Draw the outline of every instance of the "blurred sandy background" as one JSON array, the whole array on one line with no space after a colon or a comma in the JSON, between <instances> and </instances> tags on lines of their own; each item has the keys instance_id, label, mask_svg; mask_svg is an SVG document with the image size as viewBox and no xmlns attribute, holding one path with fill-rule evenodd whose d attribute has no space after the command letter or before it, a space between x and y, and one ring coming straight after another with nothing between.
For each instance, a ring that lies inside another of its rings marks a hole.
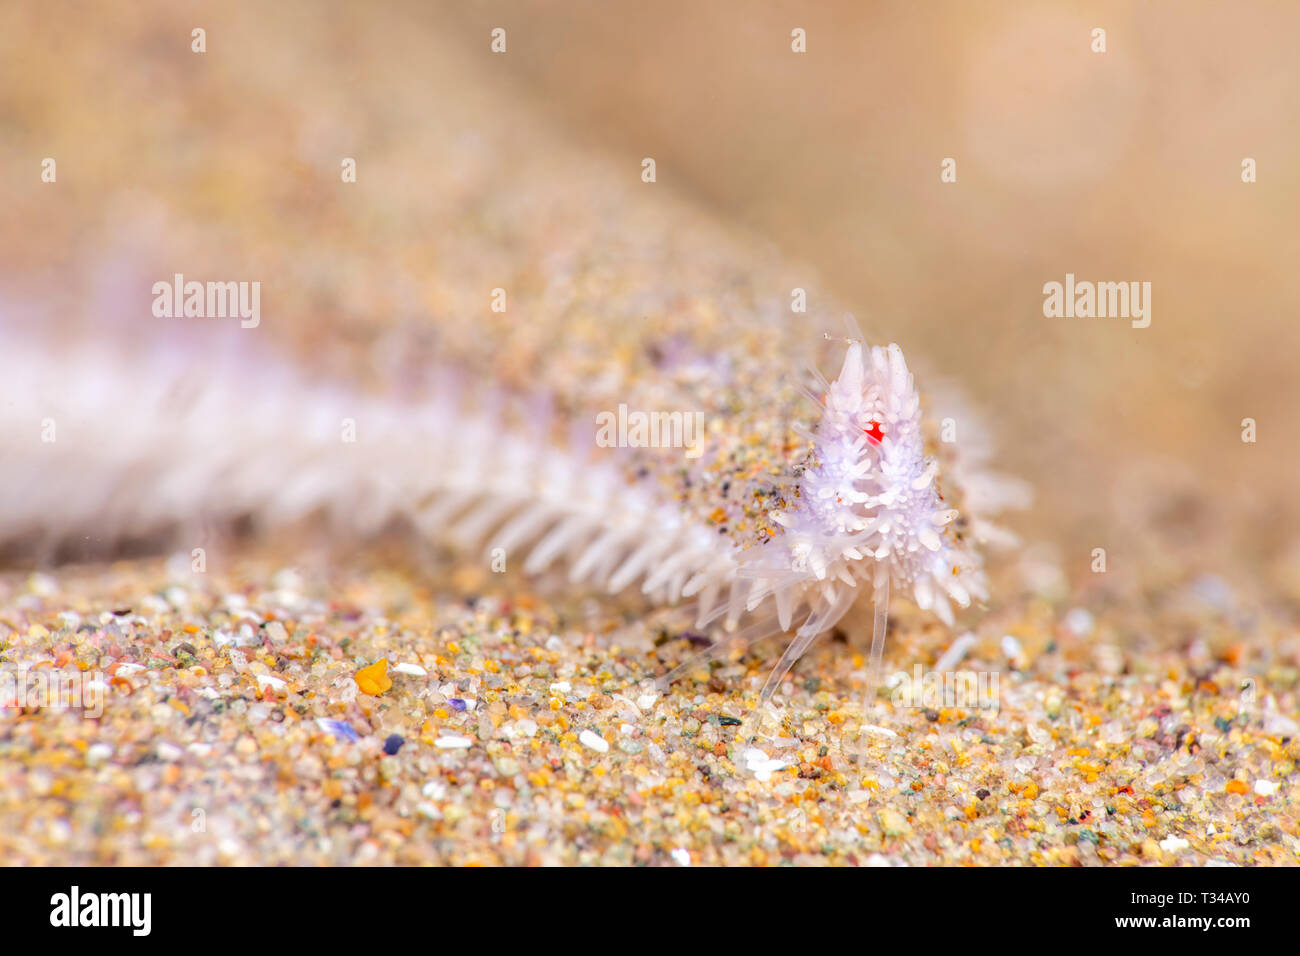
<instances>
[{"instance_id":1,"label":"blurred sandy background","mask_svg":"<svg viewBox=\"0 0 1300 956\"><path fill-rule=\"evenodd\" d=\"M775 245L814 292L811 311L842 303L874 334L963 384L997 424L1006 467L1033 480L1039 504L1020 530L1055 546L1072 580L1085 575L1092 547L1107 547L1111 566L1152 572L1154 584L1203 569L1295 588L1297 349L1298 72L1293 51L1300 10L1289 4L666 3L653 4L227 4L187 8L8 3L0 14L0 161L4 215L0 286L6 323L129 330L140 308L121 292L186 260L190 274L285 275L298 292L266 328L330 370L371 363L381 329L399 327L420 343L426 326L475 309L503 271L527 284L529 243L599 244L620 229L616 210L588 213L604 224L579 239L565 215L584 206L573 177L529 210L509 190L583 158L633 178L644 155L656 157L661 191ZM1139 331L1120 319L1045 319L1041 286L1070 272L1080 279L1152 282L1152 325ZM341 155L362 154L361 188L341 200L321 201ZM58 193L39 183L33 157L60 156ZM191 26L206 27L210 52L200 59L187 49ZM571 150L563 159L533 145L538 130ZM507 28L508 54L490 53L489 31ZM939 182L942 158L957 159L958 183ZM1241 183L1241 159L1257 159L1259 182ZM807 54L790 52L791 28L807 30ZM1107 53L1090 52L1091 29L1107 30ZM1258 443L1239 440L1244 417L1258 421ZM458 205L459 185L482 209ZM784 275L771 294L789 297Z\"/></svg>"}]
</instances>

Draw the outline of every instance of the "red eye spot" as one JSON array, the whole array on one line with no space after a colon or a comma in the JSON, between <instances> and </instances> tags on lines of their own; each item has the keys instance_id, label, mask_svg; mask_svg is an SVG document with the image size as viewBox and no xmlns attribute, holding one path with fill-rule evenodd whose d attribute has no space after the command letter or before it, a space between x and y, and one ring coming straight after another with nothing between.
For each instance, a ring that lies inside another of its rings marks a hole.
<instances>
[{"instance_id":1,"label":"red eye spot","mask_svg":"<svg viewBox=\"0 0 1300 956\"><path fill-rule=\"evenodd\" d=\"M876 421L869 422L870 427L863 430L874 444L878 444L882 441L884 434L881 427L881 423Z\"/></svg>"}]
</instances>

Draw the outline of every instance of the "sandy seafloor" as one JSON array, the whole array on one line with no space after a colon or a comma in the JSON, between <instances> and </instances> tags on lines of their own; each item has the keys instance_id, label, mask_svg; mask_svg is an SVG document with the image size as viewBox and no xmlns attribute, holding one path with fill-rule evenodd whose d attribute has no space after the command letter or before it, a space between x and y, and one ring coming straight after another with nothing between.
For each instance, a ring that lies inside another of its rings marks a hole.
<instances>
[{"instance_id":1,"label":"sandy seafloor","mask_svg":"<svg viewBox=\"0 0 1300 956\"><path fill-rule=\"evenodd\" d=\"M762 774L739 767L737 721L748 713L775 653L770 645L686 678L657 700L642 682L695 650L635 613L580 599L548 605L526 583L460 570L454 598L438 597L437 576L380 552L286 568L263 548L240 556L228 571L192 574L187 556L5 580L0 606L6 661L102 673L107 686L101 719L51 709L4 714L0 776L0 849L9 863L440 864L1295 864L1299 850L1294 647L1256 621L1251 652L1219 585L1205 580L1162 611L1137 619L1123 608L1084 610L1029 594L988 621L961 667L998 671L998 710L899 706L879 698L864 767L855 763L863 668L859 622L817 645L781 689L779 717L757 742L779 767ZM944 630L900 610L887 660L891 670L930 667L952 639ZM1191 649L1122 645L1119 630L1184 626L1188 619L1215 621L1214 634ZM348 724L358 738L350 741L324 719ZM391 756L383 748L394 734L404 742ZM387 681L373 672L386 659Z\"/></svg>"},{"instance_id":2,"label":"sandy seafloor","mask_svg":"<svg viewBox=\"0 0 1300 956\"><path fill-rule=\"evenodd\" d=\"M1134 463L1122 476L1098 467L1096 500L1016 525L1025 546L992 561L992 598L948 630L901 599L892 607L887 669L931 668L967 628L975 638L959 668L999 675L997 710L875 702L865 762L855 762L870 611L866 603L797 665L778 696L780 716L758 743L773 761L764 774L742 768L736 736L780 647L771 641L650 697L642 683L698 651L681 616L489 570L480 555L447 555L407 536L363 546L318 527L310 540L202 532L208 567L193 572L186 528L159 555L116 560L110 542L61 542L64 561L0 573L0 657L6 668L103 680L103 716L50 707L0 710L0 859L9 864L1001 864L1100 865L1297 864L1300 550L1260 496L1283 481L1241 482L1237 497L1214 495L1159 463ZM382 393L427 361L455 362L470 376L553 393L563 411L630 400L709 410L724 465L793 464L789 417L801 401L790 375L831 354L820 333L840 316L811 273L730 234L665 181L639 183L640 153L598 163L541 123L474 55L395 16L296 18L294 8L208 12L213 45L199 70L185 46L190 16L160 8L144 16L16 4L1 13L11 53L3 163L18 170L49 151L66 158L58 192L5 179L5 319L131 351L177 337L205 349L231 332L215 325L160 330L125 292L177 271L263 279L268 288L264 323L247 346ZM1133 540L1124 544L1081 531L1115 484ZM1103 449L1109 423L1088 409L1054 408L1057 432ZM729 472L723 466L685 499L697 515L713 515ZM806 284L812 305L805 325L789 322L789 289ZM995 439L1042 442L1002 409ZM340 192L337 157L360 154L356 191ZM510 287L510 313L485 312L489 289ZM1108 573L1090 574L1086 556L1101 543L1110 549ZM862 316L869 335L892 338L888 317Z\"/></svg>"}]
</instances>

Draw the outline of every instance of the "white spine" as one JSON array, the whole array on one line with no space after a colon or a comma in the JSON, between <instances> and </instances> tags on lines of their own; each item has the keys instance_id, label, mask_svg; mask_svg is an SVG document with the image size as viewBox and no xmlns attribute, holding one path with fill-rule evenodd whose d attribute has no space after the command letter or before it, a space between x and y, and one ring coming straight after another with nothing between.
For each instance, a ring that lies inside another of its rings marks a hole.
<instances>
[{"instance_id":1,"label":"white spine","mask_svg":"<svg viewBox=\"0 0 1300 956\"><path fill-rule=\"evenodd\" d=\"M562 447L549 441L542 428L511 432L491 412L470 410L442 393L416 403L395 401L308 382L285 367L258 362L224 362L218 370L181 355L160 352L128 359L108 350L85 347L57 354L18 340L6 347L0 423L0 543L32 535L50 543L87 535L103 543L220 517L250 515L260 528L273 528L322 512L339 531L368 535L401 516L435 539L503 548L532 574L566 561L571 580L619 590L638 582L655 601L676 602L686 581L699 574L720 588L729 572L729 544L708 529L690 524L676 506L657 501L645 483L629 483L613 449Z\"/></svg>"}]
</instances>

